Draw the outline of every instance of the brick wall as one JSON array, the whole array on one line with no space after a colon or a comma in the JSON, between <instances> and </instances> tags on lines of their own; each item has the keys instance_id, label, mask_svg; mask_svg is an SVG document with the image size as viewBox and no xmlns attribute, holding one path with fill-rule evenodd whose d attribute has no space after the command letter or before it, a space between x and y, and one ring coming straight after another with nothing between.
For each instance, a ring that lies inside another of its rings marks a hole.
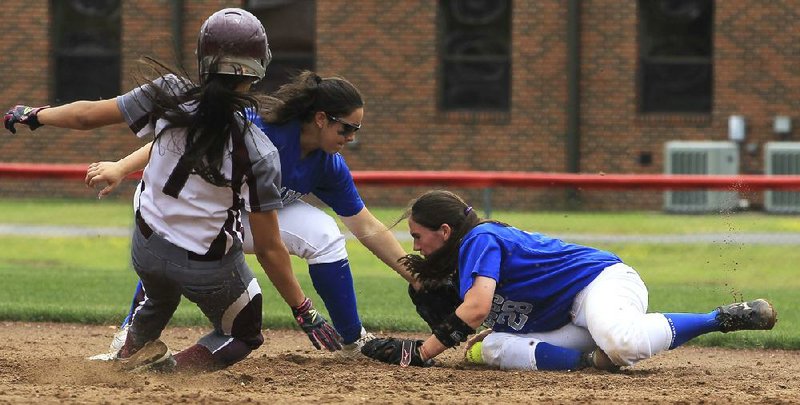
<instances>
[{"instance_id":1,"label":"brick wall","mask_svg":"<svg viewBox=\"0 0 800 405\"><path fill-rule=\"evenodd\" d=\"M355 83L366 96L366 117L357 144L343 151L351 169L565 171L567 86L566 63L567 1L513 1L512 62L512 107L510 113L444 113L437 110L436 1L322 0L317 1L317 69L322 76L338 74ZM582 0L580 171L591 173L659 173L663 171L663 143L669 140L727 140L727 118L734 113L746 116L748 130L742 160L743 173L761 173L764 141L778 140L771 130L774 115L794 115L800 106L800 33L795 28L800 0L728 0L715 3L713 113L705 115L638 114L636 101L637 17L636 1ZM0 57L14 62L0 63L0 98L8 106L21 102L37 105L49 102L49 48L46 7L25 7L26 18L0 28L5 39ZM46 128L4 139L0 161L33 162L88 162L99 159L116 159L141 144L123 125L87 133ZM173 62L171 2L164 0L124 1L123 28L123 89L133 87L139 55L148 54ZM577 192L584 209L661 208L660 192L623 192ZM566 207L569 194L564 190L494 190L494 207L552 209ZM183 64L194 75L194 49L197 31L203 19L220 7L242 5L240 1L205 1L184 1ZM361 190L369 205L401 205L422 189L395 189L388 187L369 187ZM81 184L52 183L45 193L92 197ZM41 188L0 180L0 192L4 195L42 194ZM22 9L27 1L7 0L6 10ZM482 194L477 190L462 190L480 205ZM653 156L650 165L639 162L642 153Z\"/></svg>"}]
</instances>

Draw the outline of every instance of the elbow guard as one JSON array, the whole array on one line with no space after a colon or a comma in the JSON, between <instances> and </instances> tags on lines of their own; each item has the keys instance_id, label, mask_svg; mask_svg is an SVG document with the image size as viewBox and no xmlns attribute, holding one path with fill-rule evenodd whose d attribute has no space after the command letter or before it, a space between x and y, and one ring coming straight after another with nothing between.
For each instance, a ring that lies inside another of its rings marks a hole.
<instances>
[{"instance_id":1,"label":"elbow guard","mask_svg":"<svg viewBox=\"0 0 800 405\"><path fill-rule=\"evenodd\" d=\"M442 344L449 348L459 345L461 342L465 342L468 336L475 333L475 329L468 325L453 312L440 324L433 328L433 333Z\"/></svg>"}]
</instances>

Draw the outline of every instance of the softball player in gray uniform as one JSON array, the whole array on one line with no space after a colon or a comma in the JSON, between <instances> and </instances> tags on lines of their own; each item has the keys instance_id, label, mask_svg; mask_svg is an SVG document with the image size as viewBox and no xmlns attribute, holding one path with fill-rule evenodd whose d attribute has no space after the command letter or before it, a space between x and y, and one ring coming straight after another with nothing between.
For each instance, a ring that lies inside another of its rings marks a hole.
<instances>
[{"instance_id":1,"label":"softball player in gray uniform","mask_svg":"<svg viewBox=\"0 0 800 405\"><path fill-rule=\"evenodd\" d=\"M137 195L136 227L132 242L133 266L148 293L131 324L124 344L117 354L128 370L155 366L189 370L212 370L228 366L244 358L263 343L261 332L261 288L244 260L240 209L248 210L255 254L276 288L292 309L295 318L317 348L340 349L339 337L306 298L291 270L288 253L280 238L276 210L282 207L280 191L280 160L276 148L260 130L245 119L244 108L257 108L257 101L245 93L253 82L263 78L270 57L265 29L253 15L241 9L225 9L211 15L201 27L197 51L201 82L199 87L170 73L115 99L95 102L77 102L59 107L39 109L32 114L15 114L25 108L14 107L6 117L6 125L27 124L33 129L43 124L76 129L88 129L124 121L138 137L155 136L154 146ZM196 344L172 356L165 344L158 339L179 304L182 295L197 304L215 328ZM170 71L156 62L157 71Z\"/></svg>"},{"instance_id":2,"label":"softball player in gray uniform","mask_svg":"<svg viewBox=\"0 0 800 405\"><path fill-rule=\"evenodd\" d=\"M324 302L333 325L342 338L343 350L338 353L348 356L360 355L361 346L375 337L364 330L357 310L355 289L345 246L345 238L333 217L300 199L305 195L312 193L331 208L354 235L373 253L410 282L415 281L397 260L406 254L390 231L368 211L356 188L350 170L339 152L347 142L353 141L364 117L363 98L354 85L339 77L320 78L316 73L306 71L301 73L262 103L260 115L253 110L247 110L247 119L260 128L278 149L281 163L283 208L278 211L281 237L291 254L306 260L313 285ZM117 162L92 163L87 171L87 185L108 183L99 196L107 195L128 174L145 166L150 149L146 146ZM137 288L128 317L112 342L111 355L103 354L91 357L96 360L106 360L113 356L124 339L125 328L145 294L141 288ZM251 253L253 232L245 228L244 252Z\"/></svg>"}]
</instances>

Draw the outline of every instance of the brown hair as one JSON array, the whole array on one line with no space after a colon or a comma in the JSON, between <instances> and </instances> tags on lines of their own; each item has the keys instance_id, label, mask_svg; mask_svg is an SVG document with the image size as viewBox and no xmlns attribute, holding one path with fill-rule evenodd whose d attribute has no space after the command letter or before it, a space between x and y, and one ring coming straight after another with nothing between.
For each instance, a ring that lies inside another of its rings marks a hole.
<instances>
[{"instance_id":1,"label":"brown hair","mask_svg":"<svg viewBox=\"0 0 800 405\"><path fill-rule=\"evenodd\" d=\"M340 77L330 77L322 78L312 71L303 71L293 78L291 82L283 85L275 92L262 98L260 114L267 123L280 125L296 119L305 122L310 122L317 111L325 112L333 116L345 116L364 106L363 97L356 87L348 81Z\"/></svg>"},{"instance_id":2,"label":"brown hair","mask_svg":"<svg viewBox=\"0 0 800 405\"><path fill-rule=\"evenodd\" d=\"M458 257L460 244L464 236L477 225L486 222L492 222L507 225L497 221L481 219L472 207L456 194L445 190L433 190L425 193L412 201L406 211L396 223L409 217L422 226L432 230L437 230L445 223L449 225L452 230L451 235L441 248L425 257L415 254L408 254L398 261L403 265L427 287L434 287L444 283L455 274L458 267Z\"/></svg>"}]
</instances>

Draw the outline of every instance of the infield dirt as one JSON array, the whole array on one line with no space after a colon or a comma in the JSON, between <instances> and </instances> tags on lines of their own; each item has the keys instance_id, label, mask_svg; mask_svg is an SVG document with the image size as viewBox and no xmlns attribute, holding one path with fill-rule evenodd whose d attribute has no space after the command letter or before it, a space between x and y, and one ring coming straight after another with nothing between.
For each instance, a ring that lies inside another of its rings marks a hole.
<instances>
[{"instance_id":1,"label":"infield dirt","mask_svg":"<svg viewBox=\"0 0 800 405\"><path fill-rule=\"evenodd\" d=\"M301 332L289 330L265 330L265 344L244 361L222 371L196 375L132 374L121 371L119 364L91 362L83 359L106 348L113 331L112 327L66 324L0 322L0 404L39 403L149 403L160 404L183 403L399 403L418 404L471 403L800 403L800 351L748 350L685 347L659 355L615 374L593 370L570 372L517 372L486 369L463 364L463 350L448 350L434 368L400 368L366 360L342 360L326 352L316 351ZM208 330L200 328L171 328L164 333L163 340L175 349L187 347ZM412 336L408 334L377 333L381 335Z\"/></svg>"}]
</instances>

